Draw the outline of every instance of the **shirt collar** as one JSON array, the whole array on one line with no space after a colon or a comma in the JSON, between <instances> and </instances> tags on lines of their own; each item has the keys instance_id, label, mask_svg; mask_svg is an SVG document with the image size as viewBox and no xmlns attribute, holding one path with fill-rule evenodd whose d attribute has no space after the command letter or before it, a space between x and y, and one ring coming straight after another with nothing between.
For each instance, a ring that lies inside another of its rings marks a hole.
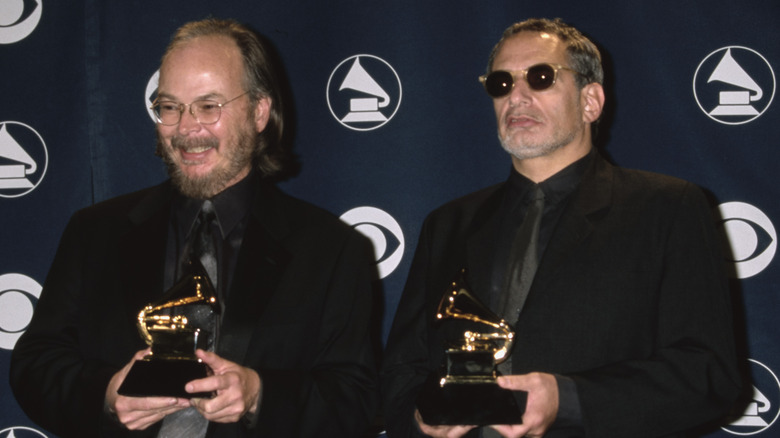
<instances>
[{"instance_id":1,"label":"shirt collar","mask_svg":"<svg viewBox=\"0 0 780 438\"><path fill-rule=\"evenodd\" d=\"M257 184L253 183L256 178L256 172L252 171L249 175L237 183L227 188L210 199L214 205L217 221L223 238L225 238L247 214L256 191ZM200 210L203 200L189 198L179 195L174 202L176 220L179 225L179 229L186 230L188 234Z\"/></svg>"},{"instance_id":2,"label":"shirt collar","mask_svg":"<svg viewBox=\"0 0 780 438\"><path fill-rule=\"evenodd\" d=\"M595 149L592 149L589 153L539 184L545 196L545 203L549 205L555 204L566 198L569 194L573 192L581 180L583 175L596 154ZM510 199L524 199L528 194L535 183L518 172L512 166L508 180L508 184Z\"/></svg>"}]
</instances>

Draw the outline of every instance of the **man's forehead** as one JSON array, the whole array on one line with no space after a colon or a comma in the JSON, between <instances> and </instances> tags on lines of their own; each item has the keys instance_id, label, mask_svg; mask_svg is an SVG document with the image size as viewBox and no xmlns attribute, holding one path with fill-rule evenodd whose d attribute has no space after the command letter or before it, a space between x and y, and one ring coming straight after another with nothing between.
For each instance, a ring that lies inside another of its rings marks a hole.
<instances>
[{"instance_id":1,"label":"man's forehead","mask_svg":"<svg viewBox=\"0 0 780 438\"><path fill-rule=\"evenodd\" d=\"M174 85L185 77L198 82L208 82L219 81L240 82L243 72L243 60L237 45L229 38L222 36L202 36L181 43L170 50L168 54L164 57L160 67L160 86Z\"/></svg>"},{"instance_id":2,"label":"man's forehead","mask_svg":"<svg viewBox=\"0 0 780 438\"><path fill-rule=\"evenodd\" d=\"M565 44L556 35L545 32L527 31L523 31L507 38L502 45L496 56L495 63L508 62L515 60L520 60L531 59L540 62L560 62L564 60L565 54Z\"/></svg>"}]
</instances>

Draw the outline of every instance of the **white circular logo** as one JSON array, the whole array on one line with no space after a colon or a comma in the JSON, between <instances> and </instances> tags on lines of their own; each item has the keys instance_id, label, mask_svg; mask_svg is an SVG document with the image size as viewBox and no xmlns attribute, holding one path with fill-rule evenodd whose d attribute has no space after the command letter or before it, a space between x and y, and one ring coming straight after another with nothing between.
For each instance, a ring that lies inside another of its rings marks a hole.
<instances>
[{"instance_id":1,"label":"white circular logo","mask_svg":"<svg viewBox=\"0 0 780 438\"><path fill-rule=\"evenodd\" d=\"M11 198L20 197L27 194L36 188L44 178L48 164L48 154L45 143L40 134L31 127L19 122L8 121L0 123L0 197Z\"/></svg>"},{"instance_id":2,"label":"white circular logo","mask_svg":"<svg viewBox=\"0 0 780 438\"><path fill-rule=\"evenodd\" d=\"M340 219L370 239L373 245L380 278L385 278L397 268L402 260L405 246L404 236L401 227L393 217L384 211L373 207L357 207L343 214ZM392 246L397 246L393 251Z\"/></svg>"},{"instance_id":3,"label":"white circular logo","mask_svg":"<svg viewBox=\"0 0 780 438\"><path fill-rule=\"evenodd\" d=\"M0 7L0 44L9 44L18 42L31 34L37 26L42 16L42 0L3 0L2 7Z\"/></svg>"},{"instance_id":4,"label":"white circular logo","mask_svg":"<svg viewBox=\"0 0 780 438\"><path fill-rule=\"evenodd\" d=\"M145 107L148 114L152 121L156 123L157 120L151 108L153 103L156 98L158 88L159 80L159 75L160 73L158 69L152 76L147 83L145 91Z\"/></svg>"},{"instance_id":5,"label":"white circular logo","mask_svg":"<svg viewBox=\"0 0 780 438\"><path fill-rule=\"evenodd\" d=\"M386 124L396 113L401 104L402 90L400 78L391 65L382 59L372 55L362 54L350 57L341 62L330 75L327 86L326 95L328 106L332 115L344 126L350 129L360 131L374 130Z\"/></svg>"},{"instance_id":6,"label":"white circular logo","mask_svg":"<svg viewBox=\"0 0 780 438\"><path fill-rule=\"evenodd\" d=\"M31 321L34 309L33 298L36 304L41 292L42 287L34 280L21 274L6 274L0 276L0 349L12 350L14 346L26 329Z\"/></svg>"},{"instance_id":7,"label":"white circular logo","mask_svg":"<svg viewBox=\"0 0 780 438\"><path fill-rule=\"evenodd\" d=\"M20 426L16 426L0 430L0 438L49 438L45 434L35 429L27 427Z\"/></svg>"},{"instance_id":8,"label":"white circular logo","mask_svg":"<svg viewBox=\"0 0 780 438\"><path fill-rule=\"evenodd\" d=\"M729 125L737 125L750 122L761 116L769 107L774 97L776 85L775 76L771 65L761 54L747 47L729 46L710 53L699 65L694 75L693 84L694 97L702 111L709 117L717 122Z\"/></svg>"},{"instance_id":9,"label":"white circular logo","mask_svg":"<svg viewBox=\"0 0 780 438\"><path fill-rule=\"evenodd\" d=\"M740 202L730 202L719 205L720 218L722 218L721 229L724 235L725 250L730 262L734 264L736 278L742 279L751 277L763 271L772 261L777 248L777 235L771 220L759 209L749 204Z\"/></svg>"},{"instance_id":10,"label":"white circular logo","mask_svg":"<svg viewBox=\"0 0 780 438\"><path fill-rule=\"evenodd\" d=\"M750 358L750 373L752 380L751 385L747 385L741 401L738 405L742 411L733 413L729 420L729 424L721 428L731 434L743 436L754 435L763 432L772 426L780 415L780 381L774 372L764 364Z\"/></svg>"}]
</instances>

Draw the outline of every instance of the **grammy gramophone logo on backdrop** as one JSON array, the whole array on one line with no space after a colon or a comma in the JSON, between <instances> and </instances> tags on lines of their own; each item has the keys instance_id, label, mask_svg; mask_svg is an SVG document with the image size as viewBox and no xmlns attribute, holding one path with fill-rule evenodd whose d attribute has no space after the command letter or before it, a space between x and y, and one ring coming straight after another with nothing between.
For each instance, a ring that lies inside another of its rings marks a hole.
<instances>
[{"instance_id":1,"label":"grammy gramophone logo on backdrop","mask_svg":"<svg viewBox=\"0 0 780 438\"><path fill-rule=\"evenodd\" d=\"M19 122L8 121L0 123L0 197L7 198L21 197L34 190L44 178L48 164L48 154L45 143L40 134L31 127Z\"/></svg>"},{"instance_id":2,"label":"grammy gramophone logo on backdrop","mask_svg":"<svg viewBox=\"0 0 780 438\"><path fill-rule=\"evenodd\" d=\"M727 425L722 426L722 429L734 435L745 436L761 434L770 430L780 416L780 381L775 373L766 365L754 359L749 359L751 382L745 382L742 397L735 407L735 411L731 414ZM776 434L768 435L765 436L776 436Z\"/></svg>"},{"instance_id":3,"label":"grammy gramophone logo on backdrop","mask_svg":"<svg viewBox=\"0 0 780 438\"><path fill-rule=\"evenodd\" d=\"M399 76L390 64L381 58L372 55L363 54L350 57L341 62L334 70L329 78L327 86L327 102L332 115L344 126L352 130L365 131L376 129L384 125L392 119L400 106L402 94L402 88Z\"/></svg>"},{"instance_id":4,"label":"grammy gramophone logo on backdrop","mask_svg":"<svg viewBox=\"0 0 780 438\"><path fill-rule=\"evenodd\" d=\"M695 98L700 108L708 117L720 123L731 125L748 123L760 117L771 105L776 89L775 75L771 65L760 53L750 48L737 46L728 46L710 53L699 65L694 75L693 90Z\"/></svg>"},{"instance_id":5,"label":"grammy gramophone logo on backdrop","mask_svg":"<svg viewBox=\"0 0 780 438\"><path fill-rule=\"evenodd\" d=\"M21 426L16 426L0 430L0 438L49 438L45 434L35 429L27 427Z\"/></svg>"}]
</instances>

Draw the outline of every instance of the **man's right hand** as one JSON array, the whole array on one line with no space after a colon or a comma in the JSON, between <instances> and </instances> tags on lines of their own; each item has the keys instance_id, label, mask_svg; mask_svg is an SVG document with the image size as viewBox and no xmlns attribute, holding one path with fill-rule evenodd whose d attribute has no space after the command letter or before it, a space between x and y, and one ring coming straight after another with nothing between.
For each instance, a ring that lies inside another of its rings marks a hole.
<instances>
[{"instance_id":1,"label":"man's right hand","mask_svg":"<svg viewBox=\"0 0 780 438\"><path fill-rule=\"evenodd\" d=\"M130 397L119 395L117 392L134 362L141 359L149 353L149 349L138 351L130 362L113 376L109 383L106 392L105 402L107 410L117 418L120 423L130 430L143 430L154 424L170 414L190 406L189 400L172 397Z\"/></svg>"},{"instance_id":2,"label":"man's right hand","mask_svg":"<svg viewBox=\"0 0 780 438\"><path fill-rule=\"evenodd\" d=\"M415 418L421 431L427 435L436 438L460 438L477 426L464 426L458 425L454 426L448 425L431 426L424 423L418 410L415 410Z\"/></svg>"}]
</instances>

